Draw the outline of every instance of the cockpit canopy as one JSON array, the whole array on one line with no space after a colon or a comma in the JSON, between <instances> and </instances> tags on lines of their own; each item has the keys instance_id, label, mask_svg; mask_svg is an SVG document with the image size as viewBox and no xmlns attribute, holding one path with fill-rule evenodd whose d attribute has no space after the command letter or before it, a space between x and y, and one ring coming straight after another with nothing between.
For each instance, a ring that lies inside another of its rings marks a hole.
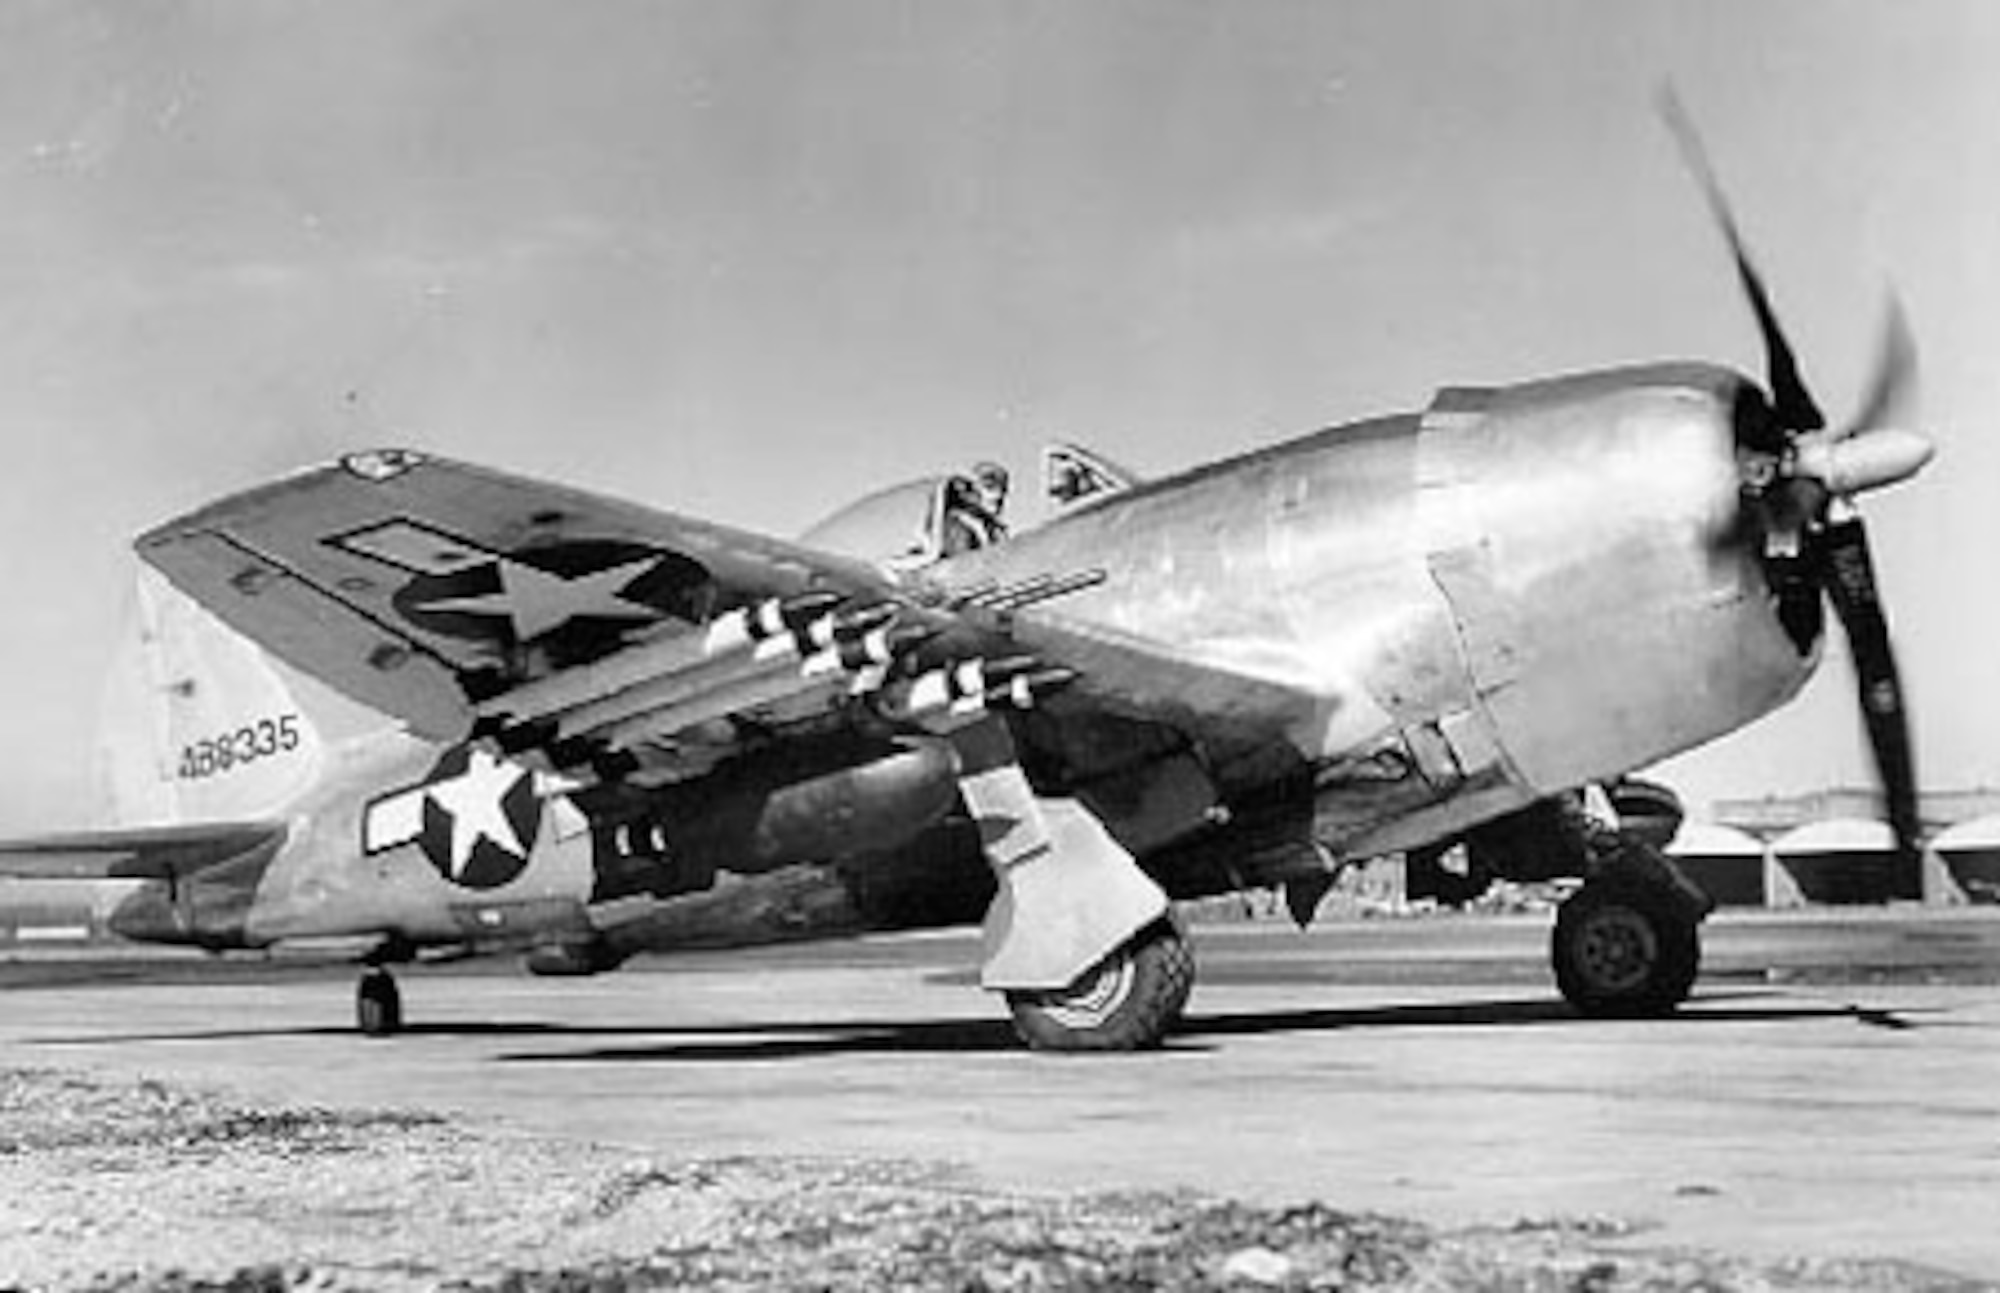
<instances>
[{"instance_id":1,"label":"cockpit canopy","mask_svg":"<svg viewBox=\"0 0 2000 1293\"><path fill-rule=\"evenodd\" d=\"M943 558L999 541L1006 533L997 520L977 508L969 478L957 474L924 477L877 491L833 513L799 537L808 546L865 560L893 570L919 569Z\"/></svg>"}]
</instances>

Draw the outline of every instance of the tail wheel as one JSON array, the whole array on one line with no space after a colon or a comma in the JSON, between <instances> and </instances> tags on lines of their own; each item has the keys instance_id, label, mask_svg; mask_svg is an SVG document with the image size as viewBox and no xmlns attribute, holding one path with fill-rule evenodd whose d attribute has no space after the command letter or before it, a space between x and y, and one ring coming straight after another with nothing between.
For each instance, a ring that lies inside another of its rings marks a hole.
<instances>
[{"instance_id":1,"label":"tail wheel","mask_svg":"<svg viewBox=\"0 0 2000 1293\"><path fill-rule=\"evenodd\" d=\"M1580 1012L1591 1017L1618 1018L1656 1017L1670 1013L1688 997L1700 966L1698 923L1677 896L1656 886L1624 878L1592 880L1560 907L1552 939L1553 968L1562 995Z\"/></svg>"},{"instance_id":2,"label":"tail wheel","mask_svg":"<svg viewBox=\"0 0 2000 1293\"><path fill-rule=\"evenodd\" d=\"M374 1037L391 1036L401 1031L403 1023L402 1006L398 985L390 973L379 968L366 971L357 984L356 1007L357 1028L363 1035Z\"/></svg>"},{"instance_id":3,"label":"tail wheel","mask_svg":"<svg viewBox=\"0 0 2000 1293\"><path fill-rule=\"evenodd\" d=\"M1181 1018L1193 985L1195 970L1192 953L1180 928L1169 918L1149 926L1063 989L1052 991L1018 991L1006 993L1016 1030L1031 1049L1056 1052L1120 1052L1156 1048Z\"/></svg>"}]
</instances>

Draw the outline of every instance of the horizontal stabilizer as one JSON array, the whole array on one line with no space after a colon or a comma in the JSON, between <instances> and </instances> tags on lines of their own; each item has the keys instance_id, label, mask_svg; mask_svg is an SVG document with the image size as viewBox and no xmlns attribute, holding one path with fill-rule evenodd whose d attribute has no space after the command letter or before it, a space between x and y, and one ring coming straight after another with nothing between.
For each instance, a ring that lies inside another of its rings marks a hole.
<instances>
[{"instance_id":1,"label":"horizontal stabilizer","mask_svg":"<svg viewBox=\"0 0 2000 1293\"><path fill-rule=\"evenodd\" d=\"M0 840L0 878L45 880L177 879L260 851L274 849L285 840L289 828L282 822L200 824L63 834L22 840Z\"/></svg>"}]
</instances>

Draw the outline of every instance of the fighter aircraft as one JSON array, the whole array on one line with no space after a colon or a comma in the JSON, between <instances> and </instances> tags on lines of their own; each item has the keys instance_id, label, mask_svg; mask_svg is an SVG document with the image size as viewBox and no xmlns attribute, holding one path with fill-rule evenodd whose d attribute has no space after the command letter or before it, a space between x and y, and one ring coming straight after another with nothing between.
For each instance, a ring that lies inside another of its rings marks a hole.
<instances>
[{"instance_id":1,"label":"fighter aircraft","mask_svg":"<svg viewBox=\"0 0 2000 1293\"><path fill-rule=\"evenodd\" d=\"M112 922L133 937L227 949L330 934L372 939L356 1000L362 1033L395 1033L404 1013L390 966L424 955L515 947L539 974L601 974L643 950L831 936L984 921L982 984L1003 993L1028 1044L1058 1051L1154 1046L1182 1015L1195 971L1172 901L1262 886L1287 887L1303 914L1343 866L1465 842L1479 879L1580 878L1553 926L1552 961L1559 990L1586 1015L1670 1012L1691 991L1707 904L1643 831L1591 829L1574 795L1732 731L1792 698L1823 657L1826 601L1845 627L1891 822L1904 849L1915 847L1915 784L1902 694L1856 499L1915 475L1931 446L1893 423L1911 386L1914 354L1897 311L1859 413L1829 430L1697 144L1683 131L1767 352L1765 385L1711 362L1670 362L1437 394L1424 407L1333 428L1166 478L1143 480L1070 445L1048 463L1055 518L1010 535L976 480L930 477L875 493L790 541L406 450L373 450L221 500L142 535L135 549L154 573L146 643L166 760L151 784L166 826L26 842L0 850L9 874L120 876L138 883ZM399 724L345 743L323 740L264 653Z\"/></svg>"}]
</instances>

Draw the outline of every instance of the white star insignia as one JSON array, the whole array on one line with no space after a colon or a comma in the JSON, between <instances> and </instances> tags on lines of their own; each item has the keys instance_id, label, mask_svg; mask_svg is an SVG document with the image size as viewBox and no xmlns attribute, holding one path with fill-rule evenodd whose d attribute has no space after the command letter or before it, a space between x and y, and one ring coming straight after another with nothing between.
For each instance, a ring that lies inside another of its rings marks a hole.
<instances>
[{"instance_id":1,"label":"white star insignia","mask_svg":"<svg viewBox=\"0 0 2000 1293\"><path fill-rule=\"evenodd\" d=\"M552 631L577 618L588 617L653 620L664 614L655 607L622 596L624 588L658 565L663 557L654 555L588 574L568 578L504 557L495 561L501 588L495 592L424 603L425 611L458 611L505 616L519 641L526 642Z\"/></svg>"},{"instance_id":2,"label":"white star insignia","mask_svg":"<svg viewBox=\"0 0 2000 1293\"><path fill-rule=\"evenodd\" d=\"M523 842L502 807L502 800L524 776L530 775L522 769L501 762L477 747L469 751L466 771L425 788L426 797L450 817L451 844L450 873L454 880L461 878L478 842L482 838L517 857L526 857L529 842Z\"/></svg>"}]
</instances>

